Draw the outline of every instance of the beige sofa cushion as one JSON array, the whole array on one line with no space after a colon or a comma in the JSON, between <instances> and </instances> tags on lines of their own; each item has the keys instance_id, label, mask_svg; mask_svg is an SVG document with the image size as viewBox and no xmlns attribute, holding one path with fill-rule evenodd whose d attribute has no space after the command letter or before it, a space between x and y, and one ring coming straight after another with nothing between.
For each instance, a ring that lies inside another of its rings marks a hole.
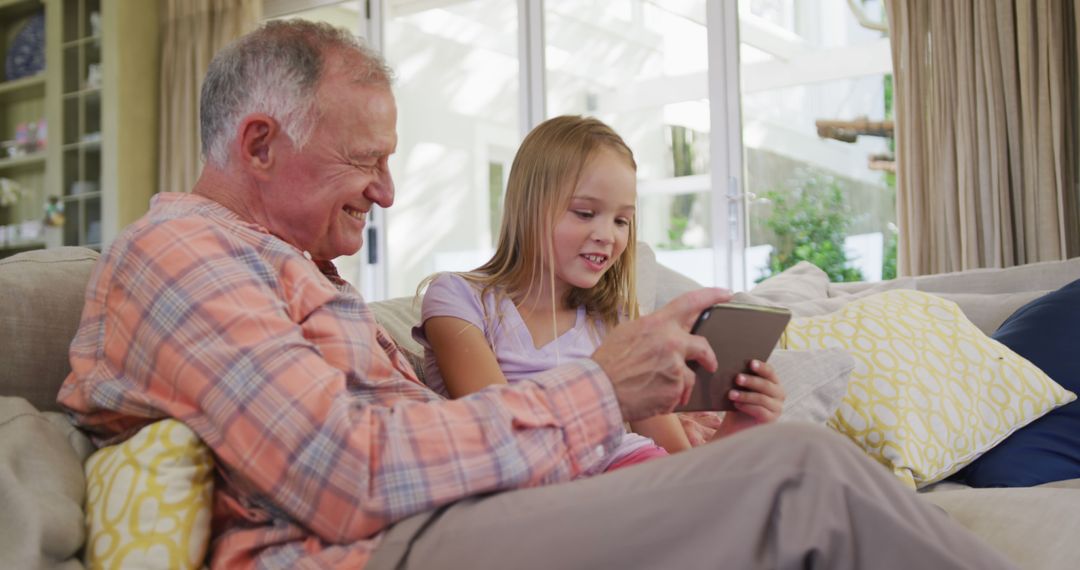
<instances>
[{"instance_id":1,"label":"beige sofa cushion","mask_svg":"<svg viewBox=\"0 0 1080 570\"><path fill-rule=\"evenodd\" d=\"M60 410L55 401L59 386L70 371L68 349L81 316L86 285L98 253L86 248L67 247L23 253L0 261L0 343L5 353L4 364L0 369L0 395L24 397L39 410Z\"/></svg>"},{"instance_id":2,"label":"beige sofa cushion","mask_svg":"<svg viewBox=\"0 0 1080 570\"><path fill-rule=\"evenodd\" d=\"M1080 256L1065 260L1040 262L1005 268L987 268L940 274L903 278L899 279L908 283L905 288L935 293L994 294L1041 290L1045 291L1057 289L1075 280L1080 277ZM833 283L829 285L830 296L857 292L873 284L860 282L853 283Z\"/></svg>"},{"instance_id":3,"label":"beige sofa cushion","mask_svg":"<svg viewBox=\"0 0 1080 570\"><path fill-rule=\"evenodd\" d=\"M1071 260L1041 263L1004 269L973 270L969 272L896 279L882 282L830 283L824 272L806 262L802 262L787 270L760 283L750 291L736 293L733 301L755 304L784 306L792 311L794 317L811 317L827 314L841 309L848 303L874 294L897 289L909 289L928 292L956 303L968 319L987 335L992 334L1008 316L1028 302L1045 294L1051 289L1080 278L1080 258Z\"/></svg>"},{"instance_id":4,"label":"beige sofa cushion","mask_svg":"<svg viewBox=\"0 0 1080 570\"><path fill-rule=\"evenodd\" d=\"M82 506L85 493L85 482L80 456L73 444L85 450L89 444L77 431L61 428L22 398L0 397L0 524L0 568L82 568L82 563L76 556L85 541Z\"/></svg>"},{"instance_id":5,"label":"beige sofa cushion","mask_svg":"<svg viewBox=\"0 0 1080 570\"><path fill-rule=\"evenodd\" d=\"M373 302L369 304L377 321L398 345L418 375L422 378L423 372L424 348L412 337L411 328L419 323L421 298L409 296L393 298L383 301Z\"/></svg>"},{"instance_id":6,"label":"beige sofa cushion","mask_svg":"<svg viewBox=\"0 0 1080 570\"><path fill-rule=\"evenodd\" d=\"M662 306L683 293L701 288L703 286L692 279L656 261L655 254L640 242L638 248L639 254L637 259L638 267L637 272L638 280L637 287L641 314L647 314Z\"/></svg>"},{"instance_id":7,"label":"beige sofa cushion","mask_svg":"<svg viewBox=\"0 0 1080 570\"><path fill-rule=\"evenodd\" d=\"M1011 315L1022 306L1035 299L1046 295L1050 291L1040 290L1006 293L931 293L943 298L956 303L967 318L983 332L990 336Z\"/></svg>"},{"instance_id":8,"label":"beige sofa cushion","mask_svg":"<svg viewBox=\"0 0 1080 570\"><path fill-rule=\"evenodd\" d=\"M1075 570L1078 558L1075 529L1080 528L1080 480L1029 488L987 489L954 488L921 494L924 499L943 508L952 518L997 548L1021 568L1045 570Z\"/></svg>"},{"instance_id":9,"label":"beige sofa cushion","mask_svg":"<svg viewBox=\"0 0 1080 570\"><path fill-rule=\"evenodd\" d=\"M766 281L750 292L740 292L735 294L733 301L752 304L784 306L792 312L793 317L811 317L831 313L841 309L849 302L882 292L909 287L909 280L892 280L883 282L872 283L853 292L846 292L837 296L817 297L800 297L801 300L792 302L784 300L783 290ZM784 279L786 285L806 290L807 281L819 281L821 287L831 288L832 284L827 283L827 276L822 272L820 277L812 274L794 275L782 274L776 277ZM758 290L763 285L773 285L763 293ZM820 294L821 288L816 289Z\"/></svg>"},{"instance_id":10,"label":"beige sofa cushion","mask_svg":"<svg viewBox=\"0 0 1080 570\"><path fill-rule=\"evenodd\" d=\"M795 304L828 298L829 277L825 272L811 263L803 261L788 269L763 281L755 286L750 293L739 293L734 300L740 302L774 305L789 307Z\"/></svg>"}]
</instances>

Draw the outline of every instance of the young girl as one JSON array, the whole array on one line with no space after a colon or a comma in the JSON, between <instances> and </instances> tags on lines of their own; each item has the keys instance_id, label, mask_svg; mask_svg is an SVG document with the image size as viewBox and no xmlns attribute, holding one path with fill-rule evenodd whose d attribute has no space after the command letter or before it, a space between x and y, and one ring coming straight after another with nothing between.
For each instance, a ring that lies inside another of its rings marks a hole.
<instances>
[{"instance_id":1,"label":"young girl","mask_svg":"<svg viewBox=\"0 0 1080 570\"><path fill-rule=\"evenodd\" d=\"M524 379L565 362L590 357L606 332L623 320L638 317L634 279L635 239L636 164L630 149L612 129L594 118L562 116L541 123L525 138L513 162L505 199L504 217L494 258L472 272L439 274L432 279L423 300L421 324L413 329L413 335L425 348L425 381L435 390L454 399L491 385ZM634 433L625 434L619 446L601 463L600 470L613 470L691 447L686 434L673 413L629 424Z\"/></svg>"}]
</instances>

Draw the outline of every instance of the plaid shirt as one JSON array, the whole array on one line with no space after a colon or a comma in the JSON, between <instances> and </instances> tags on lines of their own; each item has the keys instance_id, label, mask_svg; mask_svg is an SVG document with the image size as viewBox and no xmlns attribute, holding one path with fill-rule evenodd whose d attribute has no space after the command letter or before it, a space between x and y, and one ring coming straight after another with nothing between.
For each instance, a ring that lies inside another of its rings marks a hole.
<instances>
[{"instance_id":1,"label":"plaid shirt","mask_svg":"<svg viewBox=\"0 0 1080 570\"><path fill-rule=\"evenodd\" d=\"M555 369L526 382L482 391L460 400L446 401L424 386L358 294L326 263L315 264L297 249L211 200L188 194L158 194L148 214L125 231L99 260L89 284L81 323L71 348L72 372L60 390L59 401L100 444L118 442L154 420L173 416L191 427L214 452L217 466L212 563L216 567L362 567L389 524L475 494L566 481L597 463L617 442L623 426L610 383L595 362L585 360Z\"/></svg>"}]
</instances>

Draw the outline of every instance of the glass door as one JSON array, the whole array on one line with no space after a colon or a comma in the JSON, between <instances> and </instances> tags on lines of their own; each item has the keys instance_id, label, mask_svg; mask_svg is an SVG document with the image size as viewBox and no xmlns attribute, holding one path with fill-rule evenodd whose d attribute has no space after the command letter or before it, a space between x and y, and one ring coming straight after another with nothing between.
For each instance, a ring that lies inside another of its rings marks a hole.
<instances>
[{"instance_id":1,"label":"glass door","mask_svg":"<svg viewBox=\"0 0 1080 570\"><path fill-rule=\"evenodd\" d=\"M386 211L386 248L393 267L388 273L388 296L414 295L418 284L432 272L467 270L477 267L491 256L502 209L502 194L512 159L521 138L519 123L519 20L517 2L502 0L466 0L422 2L401 0L384 2L383 53L397 75L395 87L398 109L398 150L389 160L397 189L394 206Z\"/></svg>"},{"instance_id":2,"label":"glass door","mask_svg":"<svg viewBox=\"0 0 1080 570\"><path fill-rule=\"evenodd\" d=\"M638 167L638 205L639 239L651 245L659 261L707 285L717 282L714 242L713 203L717 198L712 188L713 153L709 82L709 45L705 0L663 2L648 0L627 0L608 2L583 2L579 0L545 0L544 9L546 109L548 117L569 114L593 115L613 127L634 151Z\"/></svg>"},{"instance_id":3,"label":"glass door","mask_svg":"<svg viewBox=\"0 0 1080 570\"><path fill-rule=\"evenodd\" d=\"M489 257L496 235L509 165L523 134L542 119L561 114L588 114L610 123L634 149L639 165L639 237L653 247L660 262L705 284L741 289L804 258L821 265L837 280L889 278L895 270L895 208L892 146L890 53L881 0L378 0L363 3L323 0L272 0L266 6L305 6L319 9L294 14L354 27L385 55L397 75L399 149L390 162L398 190L394 208L375 211L363 252L338 264L371 300L412 294L422 279L435 271L471 269Z\"/></svg>"},{"instance_id":4,"label":"glass door","mask_svg":"<svg viewBox=\"0 0 1080 570\"><path fill-rule=\"evenodd\" d=\"M746 287L804 259L824 269L833 281L878 280L895 276L895 187L891 91L891 54L881 0L739 0L738 6L744 184L747 199L748 245L745 251Z\"/></svg>"},{"instance_id":5,"label":"glass door","mask_svg":"<svg viewBox=\"0 0 1080 570\"><path fill-rule=\"evenodd\" d=\"M378 50L378 41L372 37L371 20L366 12L366 3L358 0L264 0L264 17L268 19L300 19L327 23L353 31L357 36L365 39L368 45ZM382 243L384 213L378 208L373 208L369 215L364 242L360 251L353 255L338 257L334 262L341 276L359 290L368 300L378 300L386 297L385 273L382 269L385 265L385 249Z\"/></svg>"}]
</instances>

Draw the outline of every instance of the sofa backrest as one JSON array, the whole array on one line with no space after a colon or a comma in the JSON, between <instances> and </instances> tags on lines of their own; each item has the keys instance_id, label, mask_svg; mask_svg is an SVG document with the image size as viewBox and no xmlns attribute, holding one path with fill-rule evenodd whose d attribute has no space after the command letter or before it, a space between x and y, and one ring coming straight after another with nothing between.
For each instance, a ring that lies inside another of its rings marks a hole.
<instances>
[{"instance_id":1,"label":"sofa backrest","mask_svg":"<svg viewBox=\"0 0 1080 570\"><path fill-rule=\"evenodd\" d=\"M994 294L1030 291L1044 291L1055 290L1075 280L1080 278L1080 256L1065 260L1037 262L1013 267L975 269L966 271L916 277L916 288L921 291L936 293Z\"/></svg>"},{"instance_id":2,"label":"sofa backrest","mask_svg":"<svg viewBox=\"0 0 1080 570\"><path fill-rule=\"evenodd\" d=\"M1039 262L1004 268L986 268L922 276L897 278L897 288L909 288L932 293L983 294L998 294L1054 290L1080 278L1080 256L1064 260ZM829 283L830 296L838 294L854 294L879 286L877 282Z\"/></svg>"},{"instance_id":3,"label":"sofa backrest","mask_svg":"<svg viewBox=\"0 0 1080 570\"><path fill-rule=\"evenodd\" d=\"M60 385L70 371L68 351L82 313L86 284L99 253L77 246L27 252L0 260L0 346L3 352L3 363L0 367L0 395L23 397L40 410L60 410L55 400Z\"/></svg>"},{"instance_id":4,"label":"sofa backrest","mask_svg":"<svg viewBox=\"0 0 1080 570\"><path fill-rule=\"evenodd\" d=\"M59 410L55 400L60 385L70 370L68 350L81 316L86 284L99 253L77 246L27 252L0 260L0 343L4 356L0 369L0 395L24 397L40 410ZM1080 277L1080 257L1068 260L1001 269L990 269L915 278L915 288L932 292L997 293L1055 289ZM700 286L687 278L657 263L651 249L639 243L637 266L639 297L643 312L649 312L680 293ZM419 308L409 298L372 303L376 316L413 358L414 365L422 361L422 351L411 338L409 330L419 319ZM883 284L830 284L829 295L851 293ZM1010 306L997 308L1006 316L1016 307Z\"/></svg>"}]
</instances>

